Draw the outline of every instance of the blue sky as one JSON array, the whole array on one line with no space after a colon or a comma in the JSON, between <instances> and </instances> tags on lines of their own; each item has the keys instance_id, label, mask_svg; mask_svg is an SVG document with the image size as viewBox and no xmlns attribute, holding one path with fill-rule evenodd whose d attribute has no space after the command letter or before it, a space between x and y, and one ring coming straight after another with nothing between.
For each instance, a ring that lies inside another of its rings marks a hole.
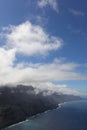
<instances>
[{"instance_id":1,"label":"blue sky","mask_svg":"<svg viewBox=\"0 0 87 130\"><path fill-rule=\"evenodd\" d=\"M61 88L65 86L68 92L68 88L75 89L76 93L78 89L82 91L87 91L87 57L86 59L87 53L87 16L86 18L87 12L87 1L85 0L81 1L81 0L74 1L76 0L21 0L0 0L0 49L1 53L0 59L4 61L1 64L2 71L6 67L6 71L0 72L0 78L1 84L4 84L4 79L6 76L6 83L20 83L30 84L29 83L36 85L36 87L38 83L40 87L44 84L49 88L48 82L54 85L60 85ZM11 80L11 77L14 77L14 75L18 75L17 79ZM8 77L5 75L9 73ZM38 76L35 78L36 74ZM46 74L45 71L48 71ZM51 73L50 76L48 73ZM31 74L32 76L28 75ZM27 69L27 74L26 72ZM52 74L51 72L52 69ZM53 76L53 81L52 79Z\"/></svg>"}]
</instances>

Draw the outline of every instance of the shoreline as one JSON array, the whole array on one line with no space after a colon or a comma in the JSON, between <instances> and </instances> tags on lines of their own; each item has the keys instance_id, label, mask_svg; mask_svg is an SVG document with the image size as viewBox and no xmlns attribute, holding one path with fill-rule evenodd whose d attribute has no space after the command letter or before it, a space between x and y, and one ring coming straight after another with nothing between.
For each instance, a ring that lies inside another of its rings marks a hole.
<instances>
[{"instance_id":1,"label":"shoreline","mask_svg":"<svg viewBox=\"0 0 87 130\"><path fill-rule=\"evenodd\" d=\"M43 112L35 114L36 115L31 116L28 118L27 118L24 120L20 122L14 124L6 127L7 128L0 129L1 130L6 130L8 128L12 128L10 127L16 126L23 123L24 122L29 121L31 119L35 118L35 117L48 112L52 110L54 110L58 108L59 108L59 103L58 106L56 108L47 110Z\"/></svg>"},{"instance_id":2,"label":"shoreline","mask_svg":"<svg viewBox=\"0 0 87 130\"><path fill-rule=\"evenodd\" d=\"M23 123L24 122L29 121L31 119L36 118L34 117L38 116L42 114L45 114L51 111L61 108L61 105L71 102L76 102L74 101L69 101L65 102L59 103L57 107L53 109L50 109L40 113L38 113L30 117L25 119L25 120L14 124L6 127L7 128L0 129L1 130L6 130L8 128L12 128L10 127L16 126ZM79 99L78 101L80 101ZM76 101L77 101L77 100L76 99Z\"/></svg>"},{"instance_id":3,"label":"shoreline","mask_svg":"<svg viewBox=\"0 0 87 130\"><path fill-rule=\"evenodd\" d=\"M23 123L24 122L29 121L31 119L35 118L35 117L48 112L52 110L58 109L60 105L61 104L63 103L59 103L57 107L52 109L50 109L40 113L38 113L30 117L25 119L25 120L14 124L6 127L7 128L0 129L1 130L6 130L8 128L12 128L10 127L16 126Z\"/></svg>"}]
</instances>

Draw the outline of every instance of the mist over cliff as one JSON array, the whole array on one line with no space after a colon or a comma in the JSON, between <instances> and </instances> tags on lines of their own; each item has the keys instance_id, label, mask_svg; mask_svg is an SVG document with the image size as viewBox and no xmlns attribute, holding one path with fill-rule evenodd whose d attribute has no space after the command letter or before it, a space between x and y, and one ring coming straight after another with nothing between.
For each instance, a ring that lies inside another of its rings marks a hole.
<instances>
[{"instance_id":1,"label":"mist over cliff","mask_svg":"<svg viewBox=\"0 0 87 130\"><path fill-rule=\"evenodd\" d=\"M54 92L55 93L50 93L46 90L37 92L36 89L31 86L19 85L15 86L9 85L11 86L6 85L4 86L0 86L0 128L4 128L5 127L13 124L24 120L29 117L39 113L41 113L47 110L57 108L59 103L61 103L65 101L77 100L81 98L79 96L67 95Z\"/></svg>"}]
</instances>

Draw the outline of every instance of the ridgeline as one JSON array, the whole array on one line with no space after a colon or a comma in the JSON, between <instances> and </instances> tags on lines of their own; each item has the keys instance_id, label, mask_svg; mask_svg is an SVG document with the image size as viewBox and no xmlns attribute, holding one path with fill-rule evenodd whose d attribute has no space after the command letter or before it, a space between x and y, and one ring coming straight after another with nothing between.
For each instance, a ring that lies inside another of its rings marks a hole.
<instances>
[{"instance_id":1,"label":"ridgeline","mask_svg":"<svg viewBox=\"0 0 87 130\"><path fill-rule=\"evenodd\" d=\"M64 101L78 100L81 98L77 96L67 95L66 95L55 93L51 95L46 95L44 96L43 92L39 92L41 93L36 94L35 89L31 86L17 85L16 87L10 86L0 86L0 129L11 125L25 120L30 117L39 113L41 113L47 110L57 108L59 103L66 102Z\"/></svg>"}]
</instances>

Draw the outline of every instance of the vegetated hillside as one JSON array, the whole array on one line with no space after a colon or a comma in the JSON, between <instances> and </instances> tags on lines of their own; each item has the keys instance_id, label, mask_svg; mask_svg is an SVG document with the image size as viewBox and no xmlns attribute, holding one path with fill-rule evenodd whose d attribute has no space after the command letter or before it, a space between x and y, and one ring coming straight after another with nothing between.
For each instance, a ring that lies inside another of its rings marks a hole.
<instances>
[{"instance_id":1,"label":"vegetated hillside","mask_svg":"<svg viewBox=\"0 0 87 130\"><path fill-rule=\"evenodd\" d=\"M76 100L81 98L77 96L67 95L58 95L57 93L51 94L53 95L48 95L44 96L43 93L43 92L36 94L33 87L31 86L27 86L19 85L16 87L12 87L4 86L0 87L0 129L16 123L24 120L29 117L38 113L44 112L44 111L58 107L58 103L60 103L65 101Z\"/></svg>"}]
</instances>

